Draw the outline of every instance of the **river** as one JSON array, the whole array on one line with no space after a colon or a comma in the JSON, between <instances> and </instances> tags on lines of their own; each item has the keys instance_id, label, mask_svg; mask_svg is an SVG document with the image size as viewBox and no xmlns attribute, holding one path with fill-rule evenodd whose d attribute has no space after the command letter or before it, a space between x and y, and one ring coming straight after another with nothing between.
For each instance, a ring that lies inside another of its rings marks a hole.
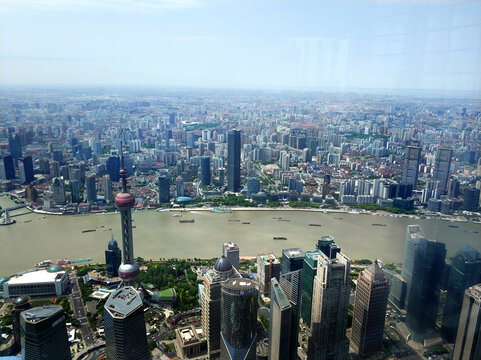
<instances>
[{"instance_id":1,"label":"river","mask_svg":"<svg viewBox=\"0 0 481 360\"><path fill-rule=\"evenodd\" d=\"M396 217L347 214L340 214L300 211L236 211L232 213L214 213L203 211L192 211L173 218L172 213L143 210L132 213L135 227L133 231L135 256L151 259L176 257L181 258L210 258L220 256L223 242L232 241L240 245L240 256L252 256L267 250L280 255L283 248L298 247L305 251L313 249L317 240L325 235L332 235L345 254L353 259L367 258L371 259L378 258L386 262L403 262L406 227L411 224L421 225L427 237L443 242L447 245L448 256L452 256L460 248L468 244L481 252L481 224L455 223L438 220L412 219ZM17 223L9 226L0 226L0 276L9 275L32 267L35 263L47 259L55 261L62 258L75 259L92 258L94 262L105 262L104 253L112 234L120 242L120 215L57 216L32 213L16 217ZM0 205L4 208L15 205L8 198L0 197ZM179 219L194 219L195 223L179 223ZM287 240L273 240L273 236L287 237ZM23 213L27 209L20 209L11 213ZM278 217L287 218L291 221L278 221ZM88 229L95 229L95 232L81 233ZM372 223L381 223L387 226L373 226ZM321 227L307 225L311 223L321 224ZM454 224L459 228L448 227Z\"/></svg>"}]
</instances>

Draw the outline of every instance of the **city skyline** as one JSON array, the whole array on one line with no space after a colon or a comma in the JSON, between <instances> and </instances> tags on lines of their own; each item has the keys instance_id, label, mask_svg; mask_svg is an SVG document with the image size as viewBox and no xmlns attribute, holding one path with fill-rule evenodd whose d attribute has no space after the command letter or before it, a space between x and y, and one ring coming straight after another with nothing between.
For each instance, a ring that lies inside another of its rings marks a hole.
<instances>
[{"instance_id":1,"label":"city skyline","mask_svg":"<svg viewBox=\"0 0 481 360\"><path fill-rule=\"evenodd\" d=\"M0 7L2 38L0 56L2 85L103 85L170 86L204 88L283 89L347 91L358 90L374 91L379 89L421 92L432 91L445 95L451 92L471 92L480 97L480 23L481 3L474 1L460 3L448 1L322 1L186 1L145 1L140 4L130 1L112 1L95 4L91 2L64 2L52 0L36 2L26 1L4 1Z\"/></svg>"}]
</instances>

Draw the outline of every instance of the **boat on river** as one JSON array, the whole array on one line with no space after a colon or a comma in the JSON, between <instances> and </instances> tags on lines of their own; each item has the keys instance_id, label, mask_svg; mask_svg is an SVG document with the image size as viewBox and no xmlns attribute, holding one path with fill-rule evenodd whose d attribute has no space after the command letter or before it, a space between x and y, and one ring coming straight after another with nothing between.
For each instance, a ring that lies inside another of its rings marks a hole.
<instances>
[{"instance_id":1,"label":"boat on river","mask_svg":"<svg viewBox=\"0 0 481 360\"><path fill-rule=\"evenodd\" d=\"M95 232L97 230L95 229L89 229L81 231L81 233Z\"/></svg>"},{"instance_id":2,"label":"boat on river","mask_svg":"<svg viewBox=\"0 0 481 360\"><path fill-rule=\"evenodd\" d=\"M179 220L179 223L193 223L196 221L193 219L183 219Z\"/></svg>"},{"instance_id":3,"label":"boat on river","mask_svg":"<svg viewBox=\"0 0 481 360\"><path fill-rule=\"evenodd\" d=\"M273 237L273 240L287 240L287 237L279 236L277 237Z\"/></svg>"}]
</instances>

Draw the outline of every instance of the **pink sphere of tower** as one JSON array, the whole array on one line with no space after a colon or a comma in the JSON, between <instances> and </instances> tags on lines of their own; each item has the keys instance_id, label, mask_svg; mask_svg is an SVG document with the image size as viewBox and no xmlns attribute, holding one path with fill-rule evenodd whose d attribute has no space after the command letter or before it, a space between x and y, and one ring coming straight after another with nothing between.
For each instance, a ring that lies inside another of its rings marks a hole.
<instances>
[{"instance_id":1,"label":"pink sphere of tower","mask_svg":"<svg viewBox=\"0 0 481 360\"><path fill-rule=\"evenodd\" d=\"M132 207L135 205L135 200L134 196L128 193L125 193L121 192L116 195L115 200L115 204L117 208L121 208Z\"/></svg>"}]
</instances>

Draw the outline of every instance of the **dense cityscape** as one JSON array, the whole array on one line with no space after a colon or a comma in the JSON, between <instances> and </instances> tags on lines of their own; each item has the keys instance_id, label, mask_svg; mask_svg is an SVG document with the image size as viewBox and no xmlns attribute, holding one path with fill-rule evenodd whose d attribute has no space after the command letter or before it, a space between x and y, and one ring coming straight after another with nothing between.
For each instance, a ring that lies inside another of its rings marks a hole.
<instances>
[{"instance_id":1,"label":"dense cityscape","mask_svg":"<svg viewBox=\"0 0 481 360\"><path fill-rule=\"evenodd\" d=\"M15 355L21 350L24 359L168 359L268 359L429 358L476 359L481 349L474 332L479 334L481 290L481 258L478 240L471 246L461 243L450 257L443 242L426 237L420 224L406 226L403 263L383 263L381 255L370 252L370 259L351 259L329 233L323 233L321 223L308 223L321 234L309 249L285 248L278 255L268 250L269 244L260 243L257 254L242 254L242 247L227 240L211 259L146 259L134 255L134 229L132 212L151 212L177 218L180 224L195 223L193 213L208 212L229 216L249 210L285 215L285 211L318 212L340 223L346 214L374 218L364 226L387 227L383 216L445 222L451 228L480 223L481 151L480 113L477 100L396 97L373 95L316 93L155 90L147 95L135 89L97 90L45 90L40 94L12 89L2 94L0 184L4 197L1 229L35 225L29 216L36 213L38 222L50 216L73 217L112 214L120 221L121 244L104 232L98 235L106 245L105 262L94 265L91 258L55 261L39 259L34 269L1 274L1 355ZM274 216L279 224L291 222L290 218ZM272 241L287 241L287 237L274 235ZM82 233L101 231L102 225ZM478 230L468 230L479 240ZM227 218L232 225L242 220Z\"/></svg>"}]
</instances>

